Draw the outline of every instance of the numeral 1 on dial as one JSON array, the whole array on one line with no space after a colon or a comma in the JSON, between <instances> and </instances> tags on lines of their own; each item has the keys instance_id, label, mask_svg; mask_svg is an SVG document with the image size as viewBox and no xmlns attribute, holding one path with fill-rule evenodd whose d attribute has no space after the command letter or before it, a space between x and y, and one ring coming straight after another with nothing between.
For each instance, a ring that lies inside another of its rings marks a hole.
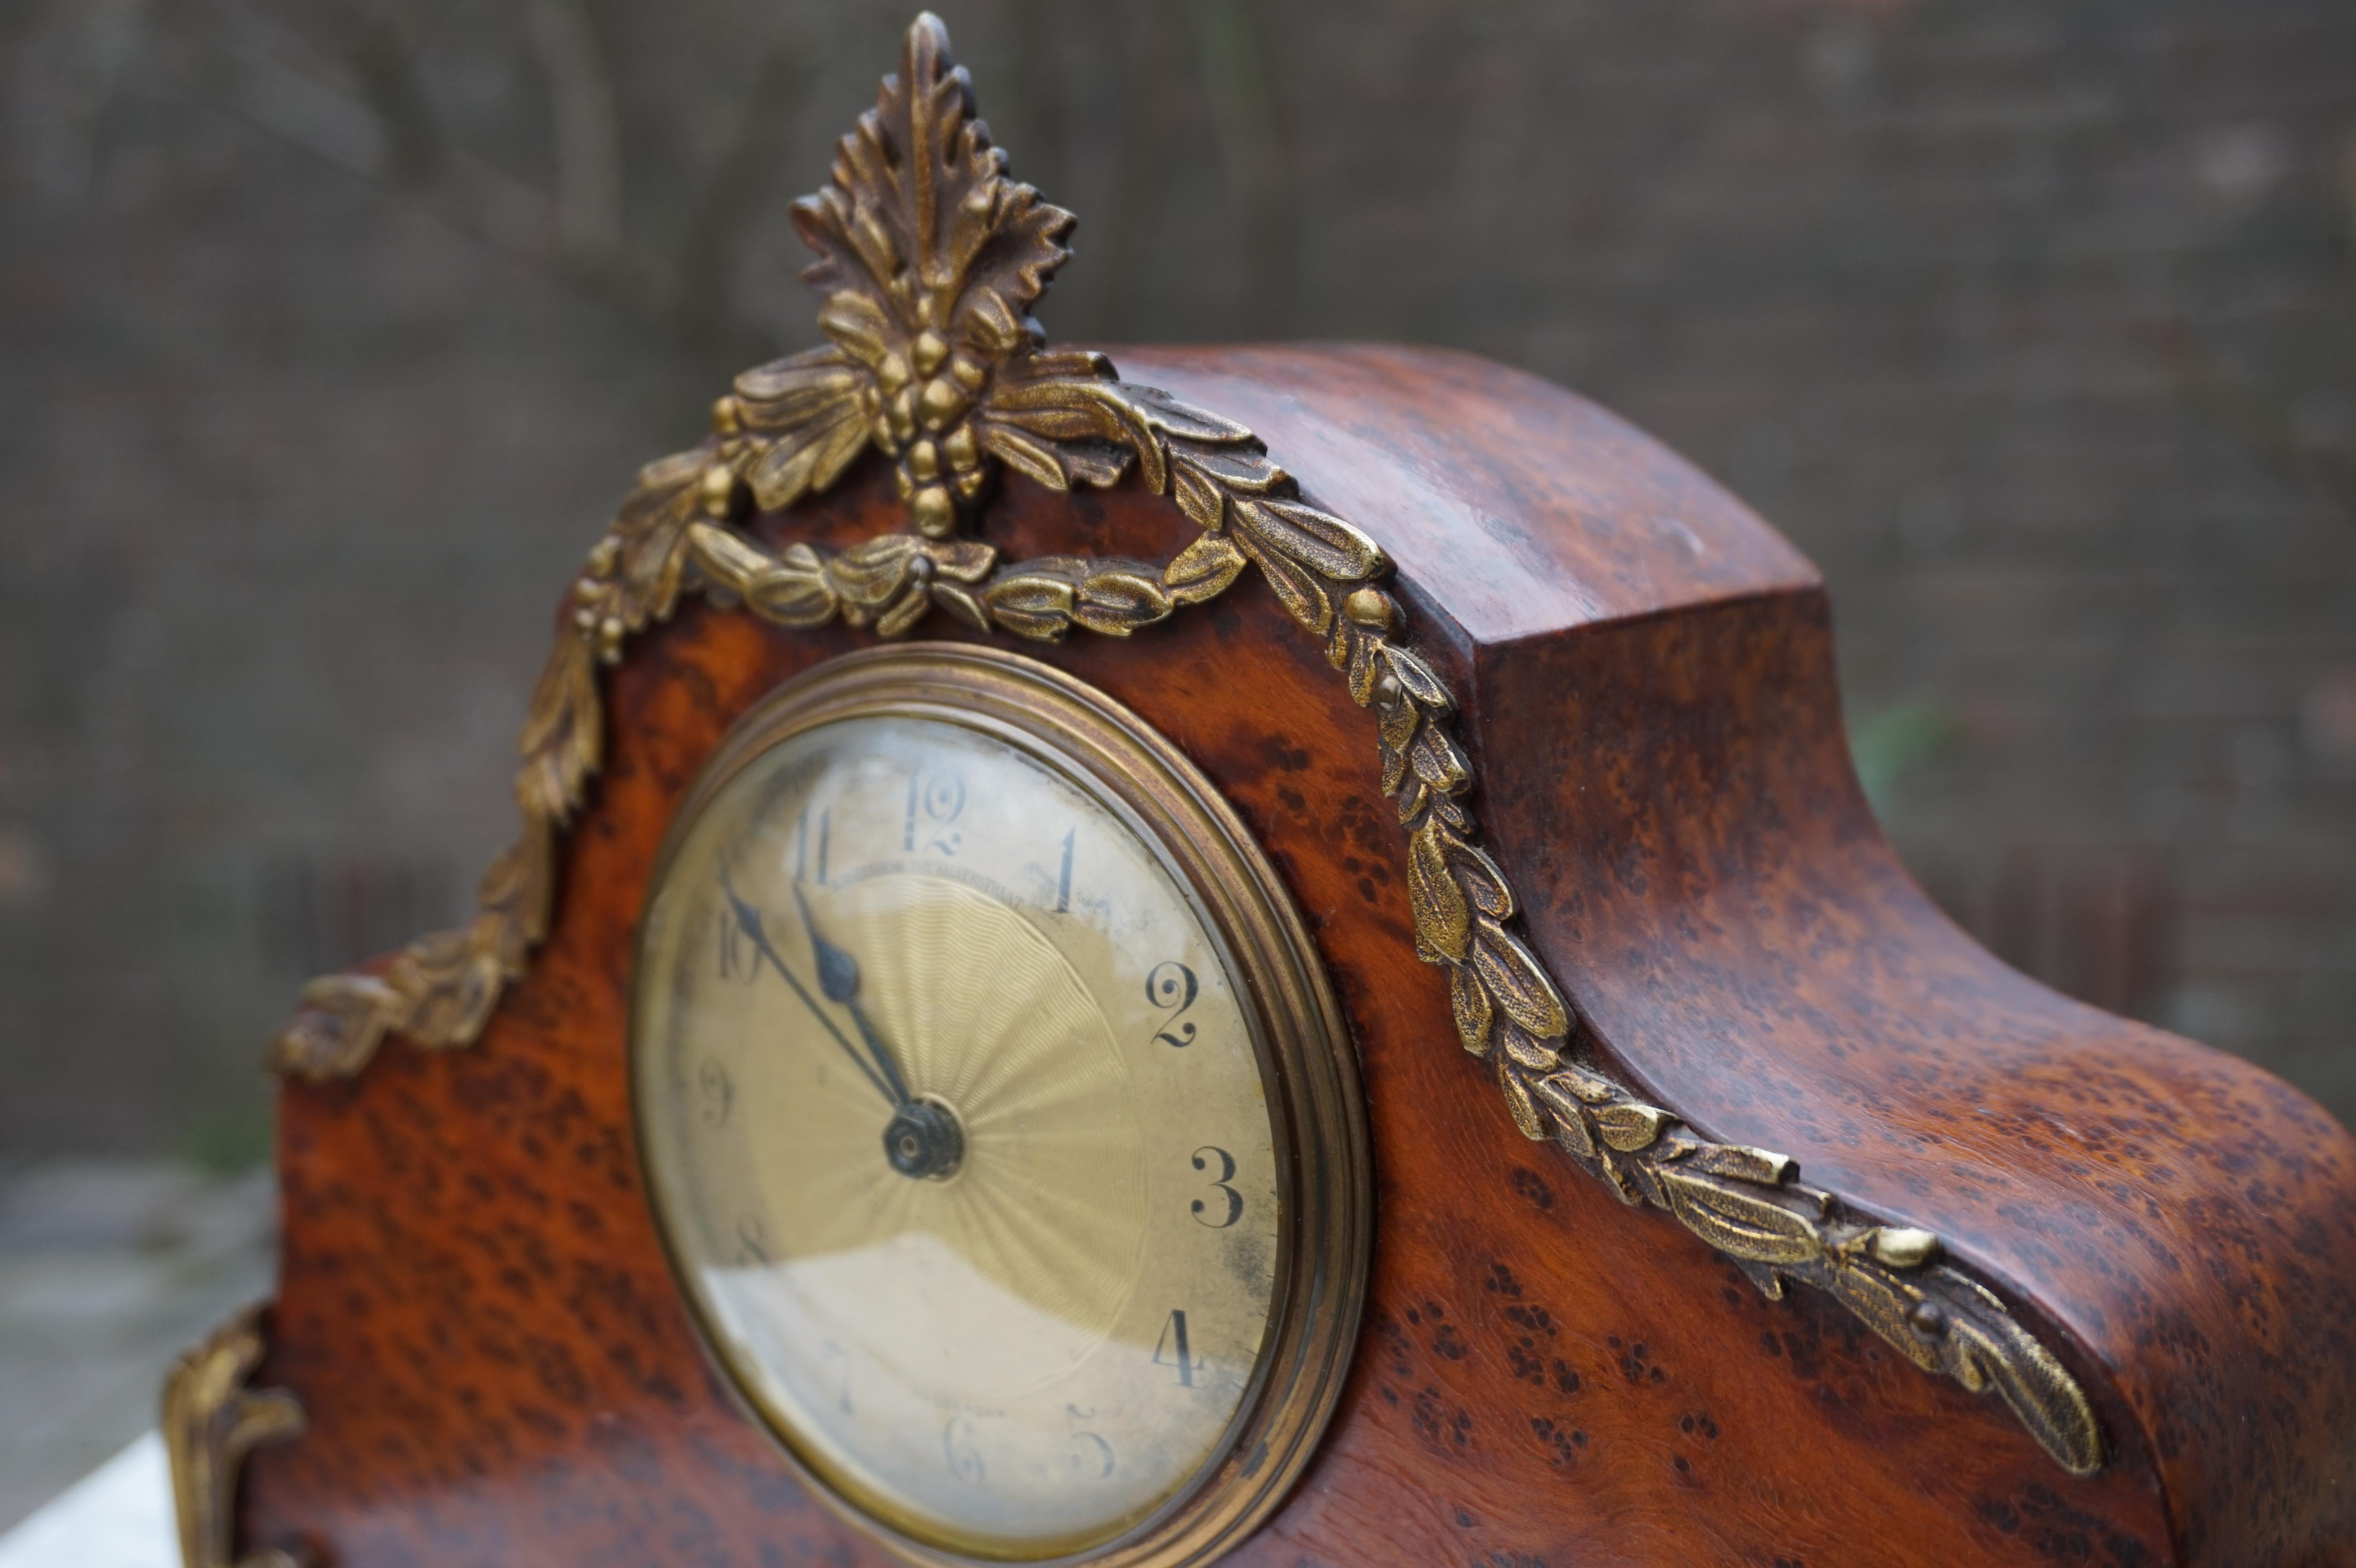
<instances>
[{"instance_id":1,"label":"numeral 1 on dial","mask_svg":"<svg viewBox=\"0 0 2356 1568\"><path fill-rule=\"evenodd\" d=\"M718 912L717 962L720 979L749 982L755 976L755 967L746 952L742 930L732 910L723 909Z\"/></svg>"},{"instance_id":2,"label":"numeral 1 on dial","mask_svg":"<svg viewBox=\"0 0 2356 1568\"><path fill-rule=\"evenodd\" d=\"M813 882L821 887L826 885L830 832L830 808L819 811L813 834L809 813L806 809L797 817L794 880Z\"/></svg>"}]
</instances>

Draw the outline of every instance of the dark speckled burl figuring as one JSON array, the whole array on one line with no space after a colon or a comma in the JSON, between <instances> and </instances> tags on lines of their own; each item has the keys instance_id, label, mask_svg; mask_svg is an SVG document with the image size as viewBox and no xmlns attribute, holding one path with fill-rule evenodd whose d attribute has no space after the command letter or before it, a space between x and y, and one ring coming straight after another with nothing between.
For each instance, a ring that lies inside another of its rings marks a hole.
<instances>
[{"instance_id":1,"label":"dark speckled burl figuring","mask_svg":"<svg viewBox=\"0 0 2356 1568\"><path fill-rule=\"evenodd\" d=\"M1774 1301L1665 1214L1626 1206L1557 1149L1519 1134L1486 1070L1459 1048L1443 971L1417 961L1406 846L1376 775L1369 718L1258 576L1139 634L1025 648L1133 708L1195 759L1261 838L1314 930L1360 1054L1374 1139L1377 1228L1365 1324L1340 1411L1290 1501L1228 1560L1239 1565L1806 1564L2315 1565L2356 1563L2356 1145L2301 1095L2243 1062L2047 992L1978 950L1922 897L1879 835L1846 756L1825 593L1811 566L1738 501L1641 433L1569 393L1477 358L1388 347L1119 350L1120 375L1250 426L1318 504L1380 541L1416 643L1457 694L1483 839L1522 899L1525 936L1575 1007L1603 1069L1708 1137L1781 1151L1841 1201L1928 1230L2069 1368L2094 1407L2107 1460L2085 1478L2062 1469L1998 1399L1912 1367L1834 1299L1805 1288ZM427 1053L391 1044L357 1078L283 1092L284 1267L256 1383L292 1390L310 1426L247 1462L239 1537L353 1568L475 1564L883 1563L881 1550L812 1499L703 1349L659 1243L634 1144L626 1059L634 924L671 813L723 731L766 691L874 635L786 629L696 598L636 640L606 682L605 765L562 844L551 934L471 1049ZM1171 557L1198 530L1139 483L1060 495L1009 475L977 528L1010 556ZM904 525L888 464L868 455L827 493L744 525L749 538L841 547Z\"/></svg>"}]
</instances>

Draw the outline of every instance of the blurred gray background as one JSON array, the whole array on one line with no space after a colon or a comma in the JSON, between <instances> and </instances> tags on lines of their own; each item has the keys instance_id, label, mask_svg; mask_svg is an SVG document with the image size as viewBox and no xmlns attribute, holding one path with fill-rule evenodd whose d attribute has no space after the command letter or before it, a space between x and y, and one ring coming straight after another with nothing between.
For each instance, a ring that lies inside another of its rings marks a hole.
<instances>
[{"instance_id":1,"label":"blurred gray background","mask_svg":"<svg viewBox=\"0 0 2356 1568\"><path fill-rule=\"evenodd\" d=\"M1081 215L1076 258L1041 313L1058 339L1388 338L1450 343L1531 368L1617 409L1721 476L1829 574L1858 763L1901 849L1936 898L2006 958L2064 990L2244 1053L2356 1120L2356 14L2346 0L948 0L941 6L1014 171ZM510 827L510 750L559 592L640 462L692 441L732 370L814 337L786 202L822 182L830 150L894 60L908 6L762 0L18 0L0 12L0 1403L14 1364L70 1389L69 1343L145 1390L174 1314L267 1272L261 1196L269 1105L256 1055L303 980L455 917ZM0 1523L148 1418L91 1394L91 1413L0 1456Z\"/></svg>"}]
</instances>

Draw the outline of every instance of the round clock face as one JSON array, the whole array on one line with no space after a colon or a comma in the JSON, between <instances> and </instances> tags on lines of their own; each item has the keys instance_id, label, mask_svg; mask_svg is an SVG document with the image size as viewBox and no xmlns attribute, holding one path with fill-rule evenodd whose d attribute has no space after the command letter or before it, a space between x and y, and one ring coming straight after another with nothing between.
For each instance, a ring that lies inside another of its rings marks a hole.
<instances>
[{"instance_id":1,"label":"round clock face","mask_svg":"<svg viewBox=\"0 0 2356 1568\"><path fill-rule=\"evenodd\" d=\"M1288 1175L1299 1141L1271 1020L1171 835L1198 853L1223 825L1121 798L1121 784L1058 748L1058 708L1039 687L1013 727L922 705L802 705L728 754L683 816L642 928L634 1045L639 1120L651 1186L675 1262L709 1338L751 1402L818 1479L894 1539L945 1553L1001 1558L1066 1557L1131 1538L1200 1488L1248 1424L1300 1264L1301 1193Z\"/></svg>"}]
</instances>

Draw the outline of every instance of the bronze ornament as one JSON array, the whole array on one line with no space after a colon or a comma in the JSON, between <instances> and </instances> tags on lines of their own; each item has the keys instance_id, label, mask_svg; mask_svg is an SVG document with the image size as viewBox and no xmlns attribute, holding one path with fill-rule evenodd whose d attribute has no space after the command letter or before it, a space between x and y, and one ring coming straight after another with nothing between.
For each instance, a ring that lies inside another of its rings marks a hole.
<instances>
[{"instance_id":1,"label":"bronze ornament","mask_svg":"<svg viewBox=\"0 0 2356 1568\"><path fill-rule=\"evenodd\" d=\"M256 1445L299 1435L305 1419L293 1394L282 1390L251 1390L246 1382L263 1355L260 1307L243 1310L180 1358L167 1376L163 1401L162 1429L170 1464L182 1559L187 1568L302 1568L304 1558L276 1547L239 1555L235 1547L235 1502L238 1479L246 1454Z\"/></svg>"},{"instance_id":2,"label":"bronze ornament","mask_svg":"<svg viewBox=\"0 0 2356 1568\"><path fill-rule=\"evenodd\" d=\"M389 1032L430 1050L469 1045L547 930L557 840L603 753L597 670L690 589L788 627L843 621L897 637L939 607L976 629L1053 643L1074 628L1123 636L1225 591L1251 563L1376 717L1382 784L1406 831L1419 956L1446 968L1462 1045L1487 1060L1518 1129L1552 1142L1629 1203L1658 1207L1739 1264L1771 1298L1794 1281L1828 1292L1917 1366L2000 1395L2059 1465L2082 1476L2104 1465L2104 1444L2078 1382L1987 1289L1939 1261L1934 1235L1876 1221L1800 1181L1789 1157L1708 1140L1601 1073L1559 989L1512 929L1516 902L1465 805L1474 775L1451 729L1454 699L1430 667L1408 647L1383 550L1354 526L1311 505L1248 429L1119 378L1104 355L1050 351L1029 311L1063 260L1072 217L1006 176L938 20L925 15L909 29L899 72L839 148L829 188L795 207L796 226L822 258L804 276L825 295L819 318L830 345L749 372L715 406L712 439L648 466L574 586L575 614L533 690L517 784L525 833L487 875L472 924L419 940L380 973L316 980L270 1051L274 1068L318 1082L357 1074ZM1001 464L1049 488L1113 485L1133 467L1142 486L1178 504L1203 533L1166 564L1062 556L1016 563L954 532ZM750 506L771 513L830 486L871 443L894 461L913 527L832 555L799 541L775 552L730 525Z\"/></svg>"}]
</instances>

